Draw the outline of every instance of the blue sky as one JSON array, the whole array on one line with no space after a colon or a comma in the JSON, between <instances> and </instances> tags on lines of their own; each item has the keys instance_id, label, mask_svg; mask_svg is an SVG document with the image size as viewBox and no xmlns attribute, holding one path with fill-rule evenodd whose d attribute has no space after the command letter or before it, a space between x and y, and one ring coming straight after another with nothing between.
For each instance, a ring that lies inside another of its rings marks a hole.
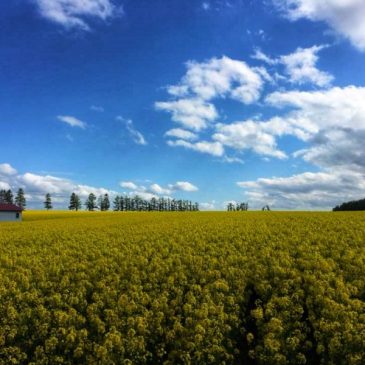
<instances>
[{"instance_id":1,"label":"blue sky","mask_svg":"<svg viewBox=\"0 0 365 365\"><path fill-rule=\"evenodd\" d=\"M0 120L2 138L0 144L0 188L25 188L30 207L39 207L45 193L50 191L58 208L65 207L70 193L74 190L84 198L89 192L138 194L145 197L168 196L198 201L203 209L223 209L227 201L248 201L253 209L268 204L277 209L327 209L345 200L361 198L365 195L365 148L362 141L365 136L365 3L361 0L274 0L138 1L124 0L17 0L0 4Z\"/></svg>"}]
</instances>

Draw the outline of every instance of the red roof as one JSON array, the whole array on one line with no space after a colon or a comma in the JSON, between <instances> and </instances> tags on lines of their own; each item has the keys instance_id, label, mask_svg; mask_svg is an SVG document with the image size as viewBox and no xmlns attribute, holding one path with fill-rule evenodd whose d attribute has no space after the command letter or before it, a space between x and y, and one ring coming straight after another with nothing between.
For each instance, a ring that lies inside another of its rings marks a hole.
<instances>
[{"instance_id":1,"label":"red roof","mask_svg":"<svg viewBox=\"0 0 365 365\"><path fill-rule=\"evenodd\" d=\"M0 203L0 211L8 211L21 212L23 209L13 204L4 204Z\"/></svg>"}]
</instances>

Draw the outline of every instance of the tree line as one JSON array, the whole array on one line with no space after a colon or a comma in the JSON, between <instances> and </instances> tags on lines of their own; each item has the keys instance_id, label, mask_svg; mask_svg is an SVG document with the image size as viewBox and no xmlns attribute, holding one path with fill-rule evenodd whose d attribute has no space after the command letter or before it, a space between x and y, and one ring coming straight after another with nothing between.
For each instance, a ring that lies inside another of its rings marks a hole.
<instances>
[{"instance_id":1,"label":"tree line","mask_svg":"<svg viewBox=\"0 0 365 365\"><path fill-rule=\"evenodd\" d=\"M346 202L336 206L337 207L333 208L333 211L358 211L365 210L365 199L361 199L361 200Z\"/></svg>"},{"instance_id":2,"label":"tree line","mask_svg":"<svg viewBox=\"0 0 365 365\"><path fill-rule=\"evenodd\" d=\"M0 190L0 204L14 204L14 203L19 207L23 209L25 209L26 205L26 200L24 190L21 188L19 188L16 194L15 199L11 190L6 190L4 189Z\"/></svg>"},{"instance_id":3,"label":"tree line","mask_svg":"<svg viewBox=\"0 0 365 365\"><path fill-rule=\"evenodd\" d=\"M113 210L116 211L199 211L199 204L195 202L195 203L189 200L179 200L167 198L157 198L153 197L148 200L136 195L132 197L128 196L121 196L117 195L114 199L113 204ZM108 194L101 195L98 199L92 192L88 197L85 203L86 210L92 211L98 209L105 211L109 210L111 205ZM71 195L70 202L70 210L74 206L71 202L79 200L78 199L77 195Z\"/></svg>"},{"instance_id":4,"label":"tree line","mask_svg":"<svg viewBox=\"0 0 365 365\"><path fill-rule=\"evenodd\" d=\"M244 202L239 203L239 202L235 204L231 202L227 204L227 211L247 211L248 209L248 203L242 203Z\"/></svg>"}]
</instances>

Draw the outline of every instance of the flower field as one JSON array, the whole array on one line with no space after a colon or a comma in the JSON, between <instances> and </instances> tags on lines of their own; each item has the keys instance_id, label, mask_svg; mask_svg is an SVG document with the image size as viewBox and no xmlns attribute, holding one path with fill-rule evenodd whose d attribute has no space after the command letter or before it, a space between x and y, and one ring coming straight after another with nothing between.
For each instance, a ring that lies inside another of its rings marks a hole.
<instances>
[{"instance_id":1,"label":"flower field","mask_svg":"<svg viewBox=\"0 0 365 365\"><path fill-rule=\"evenodd\" d=\"M0 223L0 364L266 364L365 364L365 213L208 212L174 213L76 212L25 212L23 223Z\"/></svg>"}]
</instances>

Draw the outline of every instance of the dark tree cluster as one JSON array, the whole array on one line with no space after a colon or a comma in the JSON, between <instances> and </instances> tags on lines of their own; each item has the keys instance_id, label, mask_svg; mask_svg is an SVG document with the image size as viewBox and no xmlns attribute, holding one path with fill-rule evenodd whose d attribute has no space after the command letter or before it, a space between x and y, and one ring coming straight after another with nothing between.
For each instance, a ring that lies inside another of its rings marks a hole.
<instances>
[{"instance_id":1,"label":"dark tree cluster","mask_svg":"<svg viewBox=\"0 0 365 365\"><path fill-rule=\"evenodd\" d=\"M14 203L18 206L23 209L25 209L26 205L26 200L24 190L21 188L19 188L14 200L14 196L11 190L0 190L0 203L3 204L14 204Z\"/></svg>"},{"instance_id":2,"label":"dark tree cluster","mask_svg":"<svg viewBox=\"0 0 365 365\"><path fill-rule=\"evenodd\" d=\"M346 202L333 208L333 211L360 211L365 210L365 199L361 199L361 200Z\"/></svg>"},{"instance_id":3,"label":"dark tree cluster","mask_svg":"<svg viewBox=\"0 0 365 365\"><path fill-rule=\"evenodd\" d=\"M227 206L227 211L247 211L248 209L248 203L239 203L233 204L231 201Z\"/></svg>"},{"instance_id":4,"label":"dark tree cluster","mask_svg":"<svg viewBox=\"0 0 365 365\"><path fill-rule=\"evenodd\" d=\"M154 198L154 197L149 200L142 199L140 196L137 195L133 197L125 196L116 196L113 203L113 207L114 211L180 211L199 211L199 203L194 203L188 200L179 200L167 198Z\"/></svg>"}]
</instances>

